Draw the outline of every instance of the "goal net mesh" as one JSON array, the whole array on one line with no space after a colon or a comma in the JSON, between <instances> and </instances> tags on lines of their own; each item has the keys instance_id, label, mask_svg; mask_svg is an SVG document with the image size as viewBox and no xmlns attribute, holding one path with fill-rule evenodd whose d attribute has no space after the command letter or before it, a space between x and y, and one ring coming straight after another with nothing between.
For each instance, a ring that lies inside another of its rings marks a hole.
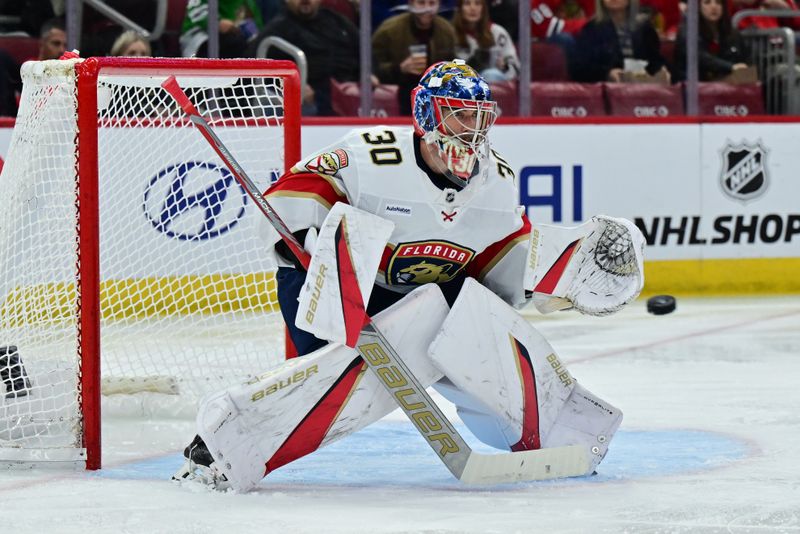
<instances>
[{"instance_id":1,"label":"goal net mesh","mask_svg":"<svg viewBox=\"0 0 800 534\"><path fill-rule=\"evenodd\" d=\"M97 151L87 148L77 123L78 111L87 112L77 86L75 61L28 63L23 67L23 94L8 156L0 178L0 443L0 460L68 460L80 455L82 414L79 391L81 366L78 292L85 272L79 253L80 233L78 160L96 157L98 172L102 387L106 399L123 395L148 401L150 406L193 406L203 394L247 379L283 360L283 337L275 293L274 262L263 241L263 217L210 147L160 86L165 77L122 71L99 75L97 83ZM176 77L198 109L262 191L284 170L283 83L279 77L257 76L240 77L224 71Z\"/></svg>"}]
</instances>

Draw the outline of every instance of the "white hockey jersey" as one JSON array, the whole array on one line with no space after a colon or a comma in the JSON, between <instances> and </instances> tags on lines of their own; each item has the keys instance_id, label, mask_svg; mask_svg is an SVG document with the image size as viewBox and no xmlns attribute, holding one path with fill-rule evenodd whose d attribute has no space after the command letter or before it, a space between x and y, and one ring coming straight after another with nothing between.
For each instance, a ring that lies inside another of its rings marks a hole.
<instances>
[{"instance_id":1,"label":"white hockey jersey","mask_svg":"<svg viewBox=\"0 0 800 534\"><path fill-rule=\"evenodd\" d=\"M343 202L393 221L396 226L383 255L375 283L394 291L407 292L421 284L446 282L464 274L476 278L510 304L518 306L524 304L523 277L531 226L518 202L518 191L513 170L496 152L491 150L489 160L463 190L437 187L417 164L412 128L378 126L371 128L353 130L336 143L299 162L267 191L266 197L293 233L311 227L319 227L333 204Z\"/></svg>"}]
</instances>

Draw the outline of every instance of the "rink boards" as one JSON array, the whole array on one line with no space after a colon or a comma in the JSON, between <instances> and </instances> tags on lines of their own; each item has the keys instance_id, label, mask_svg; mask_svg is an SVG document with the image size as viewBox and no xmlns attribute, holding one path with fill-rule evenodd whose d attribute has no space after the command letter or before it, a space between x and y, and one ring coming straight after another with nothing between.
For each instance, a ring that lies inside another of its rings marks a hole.
<instances>
[{"instance_id":1,"label":"rink boards","mask_svg":"<svg viewBox=\"0 0 800 534\"><path fill-rule=\"evenodd\" d=\"M690 119L652 123L611 118L594 123L536 122L511 119L494 126L491 136L494 147L516 172L520 190L520 203L526 206L533 221L574 226L598 213L631 218L646 235L646 294L667 293L728 294L800 292L800 209L800 181L796 177L800 162L796 139L800 138L800 122L739 122L703 123ZM305 153L326 146L353 127L352 123L303 127L303 149Z\"/></svg>"},{"instance_id":2,"label":"rink boards","mask_svg":"<svg viewBox=\"0 0 800 534\"><path fill-rule=\"evenodd\" d=\"M514 121L498 124L492 131L493 146L515 170L520 188L520 203L527 206L529 214L537 222L575 225L600 212L632 219L642 230L646 239L646 292L723 294L748 292L759 293L800 292L800 210L796 201L800 196L800 183L795 176L800 163L796 141L800 136L800 122L744 122L700 123L689 120L653 123L607 120L592 124L555 122L542 123ZM377 121L340 120L303 126L303 153L307 153L326 146L352 128L376 125ZM9 124L0 129L0 157L5 158L11 131ZM248 241L253 237L240 230L225 237ZM260 216L253 209L244 218ZM391 118L393 125L406 121Z\"/></svg>"}]
</instances>

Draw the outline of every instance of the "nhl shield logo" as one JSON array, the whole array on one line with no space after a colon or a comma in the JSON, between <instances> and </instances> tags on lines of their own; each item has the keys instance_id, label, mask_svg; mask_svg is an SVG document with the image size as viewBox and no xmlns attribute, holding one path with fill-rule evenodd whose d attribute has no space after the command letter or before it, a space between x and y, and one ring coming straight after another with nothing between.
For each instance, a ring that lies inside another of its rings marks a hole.
<instances>
[{"instance_id":1,"label":"nhl shield logo","mask_svg":"<svg viewBox=\"0 0 800 534\"><path fill-rule=\"evenodd\" d=\"M732 198L745 202L761 196L766 190L768 183L766 160L767 152L760 143L752 144L745 143L735 144L729 142L722 152L722 169L720 177L720 182L723 192Z\"/></svg>"}]
</instances>

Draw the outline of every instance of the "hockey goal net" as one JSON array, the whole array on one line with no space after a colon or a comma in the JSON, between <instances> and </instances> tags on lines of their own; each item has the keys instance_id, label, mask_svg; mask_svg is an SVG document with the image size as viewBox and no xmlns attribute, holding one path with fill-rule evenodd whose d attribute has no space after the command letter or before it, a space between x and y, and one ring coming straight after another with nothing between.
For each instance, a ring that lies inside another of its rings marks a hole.
<instances>
[{"instance_id":1,"label":"hockey goal net","mask_svg":"<svg viewBox=\"0 0 800 534\"><path fill-rule=\"evenodd\" d=\"M163 406L176 396L193 404L205 393L260 373L283 358L283 345L274 284L274 262L259 237L262 215L160 84L172 74L261 190L299 158L299 79L293 63L277 61L128 58L91 58L84 60L33 62L24 64L22 100L0 186L0 462L85 462L87 469L100 468L100 394L163 396Z\"/></svg>"}]
</instances>

